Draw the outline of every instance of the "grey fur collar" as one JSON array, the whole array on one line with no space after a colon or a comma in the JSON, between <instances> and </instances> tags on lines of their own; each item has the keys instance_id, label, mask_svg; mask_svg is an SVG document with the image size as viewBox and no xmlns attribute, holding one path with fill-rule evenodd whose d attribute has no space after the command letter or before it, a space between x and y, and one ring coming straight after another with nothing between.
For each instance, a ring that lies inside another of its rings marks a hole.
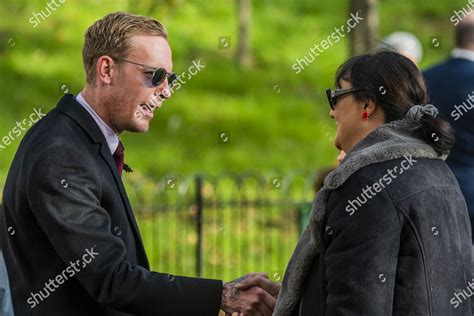
<instances>
[{"instance_id":1,"label":"grey fur collar","mask_svg":"<svg viewBox=\"0 0 474 316\"><path fill-rule=\"evenodd\" d=\"M288 264L282 286L273 315L280 316L290 316L292 312L298 309L302 293L302 289L305 278L313 261L319 252L321 228L326 212L327 201L330 191L340 187L354 172L368 165L380 162L401 158L405 155L410 155L414 158L446 159L447 155L441 156L428 144L415 136L413 132L420 125L412 119L404 119L381 125L355 146L347 155L340 166L329 174L325 179L323 188L317 193L310 216L310 222L303 233Z\"/></svg>"}]
</instances>

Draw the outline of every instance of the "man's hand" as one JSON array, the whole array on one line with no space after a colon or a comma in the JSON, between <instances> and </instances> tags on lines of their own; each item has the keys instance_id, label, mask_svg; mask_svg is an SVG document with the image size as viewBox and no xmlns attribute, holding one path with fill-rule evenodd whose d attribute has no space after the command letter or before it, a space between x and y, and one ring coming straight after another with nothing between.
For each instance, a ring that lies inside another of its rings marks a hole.
<instances>
[{"instance_id":1,"label":"man's hand","mask_svg":"<svg viewBox=\"0 0 474 316\"><path fill-rule=\"evenodd\" d=\"M273 283L269 280L267 275L263 273L250 273L245 276L225 284L222 295L221 309L228 315L232 315L236 313L241 316L251 316L255 315L262 316L271 316L276 303L276 297L280 289L280 284Z\"/></svg>"}]
</instances>

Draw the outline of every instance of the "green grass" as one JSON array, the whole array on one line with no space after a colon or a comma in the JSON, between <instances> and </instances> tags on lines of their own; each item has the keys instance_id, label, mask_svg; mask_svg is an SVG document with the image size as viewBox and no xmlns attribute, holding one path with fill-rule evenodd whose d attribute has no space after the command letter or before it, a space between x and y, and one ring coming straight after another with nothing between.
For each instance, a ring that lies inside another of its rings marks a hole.
<instances>
[{"instance_id":1,"label":"green grass","mask_svg":"<svg viewBox=\"0 0 474 316\"><path fill-rule=\"evenodd\" d=\"M287 263L296 244L298 233L296 222L283 218L277 209L253 209L238 210L227 208L222 210L207 209L203 224L202 271L202 277L230 280L253 271L265 272L271 275L277 274L282 276ZM197 234L189 209L188 212L173 212L150 215L150 218L139 218L139 223L152 268L158 271L177 275L196 276L196 254ZM241 217L242 221L232 223L231 218Z\"/></svg>"},{"instance_id":2,"label":"green grass","mask_svg":"<svg viewBox=\"0 0 474 316\"><path fill-rule=\"evenodd\" d=\"M202 277L230 280L252 271L266 272L276 280L281 277L299 236L298 207L299 201L311 201L313 197L312 183L313 175L303 174L287 174L277 176L282 186L276 187L269 180L277 175L260 175L256 174L236 175L228 174L218 178L204 177L202 195L204 203L202 221ZM195 200L196 189L193 177L181 177L177 175L169 175L161 179L152 180L135 174L127 178L126 185L132 203L135 207L137 218L152 268L161 272L179 275L196 276L196 249L198 240L197 225L197 206ZM172 179L176 185L171 189L166 186L167 179Z\"/></svg>"},{"instance_id":3,"label":"green grass","mask_svg":"<svg viewBox=\"0 0 474 316\"><path fill-rule=\"evenodd\" d=\"M162 20L168 29L174 53L175 70L183 71L196 59L201 59L206 68L186 84L157 114L147 135L124 134L124 141L127 147L127 160L138 172L153 175L171 172L186 173L197 171L216 173L227 171L260 170L310 170L333 163L336 152L329 137L334 130L323 93L325 87L331 85L335 70L348 56L347 37L326 51L298 76L292 71L291 65L296 58L302 58L313 44L319 42L333 31L334 27L345 23L348 6L346 1L265 1L254 2L251 33L254 65L251 69L240 69L236 66L234 58L237 41L236 8L234 1L199 1L182 3L177 1L160 2L151 15ZM53 108L61 94L60 87L65 82L74 94L81 90L83 80L81 56L82 37L87 26L107 13L118 10L130 10L136 13L146 13L150 2L114 1L100 1L66 2L35 29L27 20L33 13L40 11L46 3L23 0L14 2L10 0L1 4L0 33L3 45L0 50L1 94L0 135L6 135L13 126L31 112L33 107L42 105L48 110ZM382 35L395 30L411 31L418 35L424 46L425 56L422 67L444 58L450 51L452 26L448 20L453 11L465 5L464 1L432 1L425 3L389 0L380 2L381 30ZM7 171L19 142L18 140L1 153L0 168L2 175ZM217 49L219 36L231 36L231 49ZM429 41L432 36L441 36L443 46L439 49L430 48ZM224 144L219 142L219 132L230 132L230 144ZM10 48L9 38L16 43Z\"/></svg>"}]
</instances>

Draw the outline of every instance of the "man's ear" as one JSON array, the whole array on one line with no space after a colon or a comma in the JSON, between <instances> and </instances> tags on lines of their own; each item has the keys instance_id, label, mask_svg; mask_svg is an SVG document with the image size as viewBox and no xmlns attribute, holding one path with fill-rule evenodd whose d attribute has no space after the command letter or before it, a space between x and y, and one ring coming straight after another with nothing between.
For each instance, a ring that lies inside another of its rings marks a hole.
<instances>
[{"instance_id":1,"label":"man's ear","mask_svg":"<svg viewBox=\"0 0 474 316\"><path fill-rule=\"evenodd\" d=\"M115 64L112 58L104 55L104 56L99 57L96 64L96 79L105 84L111 84L113 75L116 71Z\"/></svg>"}]
</instances>

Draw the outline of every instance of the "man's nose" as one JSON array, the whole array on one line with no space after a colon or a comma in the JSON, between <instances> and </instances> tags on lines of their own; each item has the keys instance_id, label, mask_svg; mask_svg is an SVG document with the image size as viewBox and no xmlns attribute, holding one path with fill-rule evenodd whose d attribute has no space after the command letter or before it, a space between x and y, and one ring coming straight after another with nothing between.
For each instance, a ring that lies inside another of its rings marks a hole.
<instances>
[{"instance_id":1,"label":"man's nose","mask_svg":"<svg viewBox=\"0 0 474 316\"><path fill-rule=\"evenodd\" d=\"M172 93L168 82L168 78L166 78L163 83L156 87L155 91L156 95L157 93L161 98L166 99L170 98Z\"/></svg>"}]
</instances>

